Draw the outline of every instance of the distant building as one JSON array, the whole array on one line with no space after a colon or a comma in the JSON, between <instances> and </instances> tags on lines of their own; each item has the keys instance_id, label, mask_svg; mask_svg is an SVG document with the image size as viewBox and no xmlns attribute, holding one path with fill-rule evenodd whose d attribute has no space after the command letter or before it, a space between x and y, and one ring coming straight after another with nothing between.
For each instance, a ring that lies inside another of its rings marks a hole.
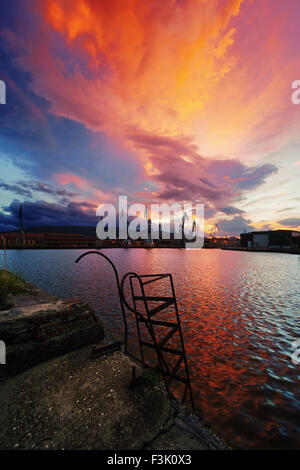
<instances>
[{"instance_id":1,"label":"distant building","mask_svg":"<svg viewBox=\"0 0 300 470\"><path fill-rule=\"evenodd\" d=\"M35 247L42 248L44 247L44 234L38 233L39 234L31 233L24 233L20 234L20 230L15 232L1 233L0 236L0 248L23 248L21 247L31 248Z\"/></svg>"},{"instance_id":2,"label":"distant building","mask_svg":"<svg viewBox=\"0 0 300 470\"><path fill-rule=\"evenodd\" d=\"M288 230L273 230L268 231L255 231L247 233L240 234L241 246L247 248L255 247L260 248L300 248L300 231Z\"/></svg>"},{"instance_id":3,"label":"distant building","mask_svg":"<svg viewBox=\"0 0 300 470\"><path fill-rule=\"evenodd\" d=\"M20 243L20 232L1 233L0 240L0 248L72 248L80 248L101 247L101 240L95 237L89 237L81 234L43 233L23 233L22 238L22 243Z\"/></svg>"},{"instance_id":4,"label":"distant building","mask_svg":"<svg viewBox=\"0 0 300 470\"><path fill-rule=\"evenodd\" d=\"M124 240L119 239L113 240L108 239L103 240L87 235L75 233L36 233L24 231L21 239L19 230L14 232L0 233L0 249L9 248L94 248L132 247L145 248L159 247L164 248L185 248L185 240L175 240L172 233L170 239L166 240L162 239L154 240L150 239L144 240L143 239L133 240L128 239Z\"/></svg>"}]
</instances>

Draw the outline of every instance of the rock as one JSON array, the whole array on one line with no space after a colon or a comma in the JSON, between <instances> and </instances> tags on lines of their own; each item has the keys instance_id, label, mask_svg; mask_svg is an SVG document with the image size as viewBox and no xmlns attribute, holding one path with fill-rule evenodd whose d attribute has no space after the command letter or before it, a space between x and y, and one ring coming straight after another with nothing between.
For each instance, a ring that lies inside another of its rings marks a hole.
<instances>
[{"instance_id":1,"label":"rock","mask_svg":"<svg viewBox=\"0 0 300 470\"><path fill-rule=\"evenodd\" d=\"M84 304L78 299L63 301L54 298L35 288L32 295L29 291L26 295L14 296L14 308L0 313L0 339L6 343L6 365L0 367L0 376L13 375L46 360L72 351L90 344L99 342L104 336L102 323L88 304Z\"/></svg>"}]
</instances>

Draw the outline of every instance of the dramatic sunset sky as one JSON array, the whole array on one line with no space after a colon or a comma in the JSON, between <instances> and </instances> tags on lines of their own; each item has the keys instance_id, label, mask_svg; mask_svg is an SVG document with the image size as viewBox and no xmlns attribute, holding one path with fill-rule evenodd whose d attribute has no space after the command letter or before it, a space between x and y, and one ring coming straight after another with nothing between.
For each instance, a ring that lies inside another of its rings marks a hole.
<instances>
[{"instance_id":1,"label":"dramatic sunset sky","mask_svg":"<svg viewBox=\"0 0 300 470\"><path fill-rule=\"evenodd\" d=\"M292 82L300 77L300 1L294 0L0 0L0 77L7 85L7 105L0 105L0 231L13 230L18 226L17 215L20 202L24 203L25 225L96 225L95 209L102 202L114 203L118 194L127 194L131 201L150 202L199 201L205 204L206 231L218 221L220 234L235 234L254 229L300 228L300 105L291 104Z\"/></svg>"}]
</instances>

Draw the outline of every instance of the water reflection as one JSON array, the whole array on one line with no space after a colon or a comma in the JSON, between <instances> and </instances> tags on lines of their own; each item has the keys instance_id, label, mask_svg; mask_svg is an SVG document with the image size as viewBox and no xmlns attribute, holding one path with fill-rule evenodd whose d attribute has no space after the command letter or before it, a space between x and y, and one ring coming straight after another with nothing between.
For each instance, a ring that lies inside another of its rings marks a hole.
<instances>
[{"instance_id":1,"label":"water reflection","mask_svg":"<svg viewBox=\"0 0 300 470\"><path fill-rule=\"evenodd\" d=\"M292 342L300 337L299 307L300 295L300 257L286 254L229 252L217 250L166 250L121 249L117 250L103 250L117 266L121 275L131 270L141 274L163 272L172 272L174 279L197 405L208 422L235 448L300 448L300 422L299 418L300 398L299 385L300 367L291 363ZM62 298L78 296L91 304L102 317L106 331L113 337L119 337L122 323L115 281L109 267L96 256L84 258L78 266L74 262L81 250L48 250L28 251L8 251L9 259L14 261L15 268L30 281Z\"/></svg>"}]
</instances>

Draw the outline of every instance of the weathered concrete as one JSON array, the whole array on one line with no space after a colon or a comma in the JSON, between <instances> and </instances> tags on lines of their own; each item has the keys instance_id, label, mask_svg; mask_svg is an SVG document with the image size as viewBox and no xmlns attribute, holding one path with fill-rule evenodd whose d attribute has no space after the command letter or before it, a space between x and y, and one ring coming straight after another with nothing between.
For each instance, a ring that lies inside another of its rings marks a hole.
<instances>
[{"instance_id":1,"label":"weathered concrete","mask_svg":"<svg viewBox=\"0 0 300 470\"><path fill-rule=\"evenodd\" d=\"M136 449L151 441L160 431L169 418L171 410L170 403L165 392L157 386L153 388L142 386L130 391L131 369L127 359L122 361L120 354L90 360L91 348L89 347L41 364L0 384L1 413L0 418L0 449Z\"/></svg>"},{"instance_id":2,"label":"weathered concrete","mask_svg":"<svg viewBox=\"0 0 300 470\"><path fill-rule=\"evenodd\" d=\"M80 299L75 299L68 301L62 301L26 283L27 293L11 297L14 305L11 309L0 312L0 339L6 343L6 366L0 368L0 375L13 375L41 362L60 355L99 341L104 337L102 322L97 318L89 305L81 303Z\"/></svg>"},{"instance_id":3,"label":"weathered concrete","mask_svg":"<svg viewBox=\"0 0 300 470\"><path fill-rule=\"evenodd\" d=\"M153 449L157 450L170 449L186 450L214 448L215 437L211 431L207 432L207 440L198 435L199 426L188 428L188 423L193 415L184 408L169 399L163 387L157 386L153 387L142 385L130 390L132 365L131 360L119 352L107 356L91 359L91 347L87 347L40 364L33 368L0 383L0 401L1 405L0 424L0 449L87 449L110 450ZM227 448L220 440L217 448Z\"/></svg>"},{"instance_id":4,"label":"weathered concrete","mask_svg":"<svg viewBox=\"0 0 300 470\"><path fill-rule=\"evenodd\" d=\"M158 436L146 447L146 450L206 450L208 449L207 445L191 433L174 424L173 420L170 420L169 427L165 426L166 429L160 432Z\"/></svg>"},{"instance_id":5,"label":"weathered concrete","mask_svg":"<svg viewBox=\"0 0 300 470\"><path fill-rule=\"evenodd\" d=\"M165 425L163 430L156 436L154 440L149 443L146 448L148 450L228 450L229 448L224 441L215 434L207 423L189 409L174 399L171 399L172 413L169 422Z\"/></svg>"}]
</instances>

